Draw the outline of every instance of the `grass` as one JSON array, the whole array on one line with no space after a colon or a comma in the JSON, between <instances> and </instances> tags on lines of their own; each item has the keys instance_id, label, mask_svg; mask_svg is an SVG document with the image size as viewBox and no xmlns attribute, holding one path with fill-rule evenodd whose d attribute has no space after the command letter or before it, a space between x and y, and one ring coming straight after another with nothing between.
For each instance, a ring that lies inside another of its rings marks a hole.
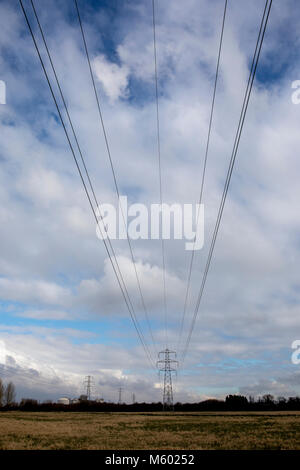
<instances>
[{"instance_id":1,"label":"grass","mask_svg":"<svg viewBox=\"0 0 300 470\"><path fill-rule=\"evenodd\" d=\"M176 449L180 450L193 449L300 449L300 412L270 412L266 413L256 412L205 413L104 413L73 412L0 412L0 449L115 449Z\"/></svg>"}]
</instances>

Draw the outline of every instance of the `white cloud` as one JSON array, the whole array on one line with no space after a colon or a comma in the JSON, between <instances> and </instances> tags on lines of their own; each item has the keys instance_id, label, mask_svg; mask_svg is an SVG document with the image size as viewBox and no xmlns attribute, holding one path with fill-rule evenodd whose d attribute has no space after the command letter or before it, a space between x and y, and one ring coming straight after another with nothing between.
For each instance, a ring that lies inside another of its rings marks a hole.
<instances>
[{"instance_id":1,"label":"white cloud","mask_svg":"<svg viewBox=\"0 0 300 470\"><path fill-rule=\"evenodd\" d=\"M28 195L32 200L39 204L41 202L44 204L48 205L51 203L60 201L66 196L64 190L63 186L58 175L54 171L43 168L38 168L36 167L31 169L29 175L24 175L24 179L20 181L19 188L20 193L24 195Z\"/></svg>"},{"instance_id":2,"label":"white cloud","mask_svg":"<svg viewBox=\"0 0 300 470\"><path fill-rule=\"evenodd\" d=\"M128 80L129 70L127 66L121 65L116 64L109 61L102 55L98 55L93 61L93 67L97 80L101 83L106 94L110 99L111 101L115 101L121 98L126 98L128 95Z\"/></svg>"},{"instance_id":3,"label":"white cloud","mask_svg":"<svg viewBox=\"0 0 300 470\"><path fill-rule=\"evenodd\" d=\"M3 299L12 300L22 302L40 302L52 305L54 304L59 305L64 305L68 300L70 296L69 290L56 284L43 281L28 281L0 278L0 294Z\"/></svg>"},{"instance_id":4,"label":"white cloud","mask_svg":"<svg viewBox=\"0 0 300 470\"><path fill-rule=\"evenodd\" d=\"M16 315L20 317L35 319L40 320L69 320L74 319L74 315L73 317L67 312L59 310L53 310L45 309L43 310L28 310L21 312L20 312Z\"/></svg>"}]
</instances>

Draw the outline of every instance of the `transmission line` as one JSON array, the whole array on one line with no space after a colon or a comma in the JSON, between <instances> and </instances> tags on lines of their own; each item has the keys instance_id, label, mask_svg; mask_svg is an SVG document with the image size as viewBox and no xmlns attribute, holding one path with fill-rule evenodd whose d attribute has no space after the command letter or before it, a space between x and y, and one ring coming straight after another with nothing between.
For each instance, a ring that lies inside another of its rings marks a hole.
<instances>
[{"instance_id":1,"label":"transmission line","mask_svg":"<svg viewBox=\"0 0 300 470\"><path fill-rule=\"evenodd\" d=\"M22 0L18 0L20 5L30 33L37 53L49 88L56 108L73 157L75 163L87 197L94 217L98 226L98 221L84 178L77 159L69 136L58 104L47 72L42 58L36 41L35 36L31 27L28 17L24 8ZM135 328L144 350L147 357L151 365L151 366L155 368L149 351L138 323L135 313L131 308L124 291L118 276L116 269L112 260L111 255L105 242L104 237L102 237L104 242L105 247L111 263L115 274L126 305L129 312Z\"/></svg>"},{"instance_id":2,"label":"transmission line","mask_svg":"<svg viewBox=\"0 0 300 470\"><path fill-rule=\"evenodd\" d=\"M198 227L200 206L202 202L204 184L206 172L207 163L209 148L211 132L214 110L216 93L219 71L220 60L222 48L224 28L228 1L225 0L221 31L219 44L217 61L215 77L213 91L210 114L207 137L205 153L204 161L203 165L201 185L200 190L199 203L199 207L197 215L196 224L196 232ZM184 324L186 315L188 299L189 295L191 279L195 252L194 247L195 249L196 236L193 245L193 249L191 253L191 257L188 275L188 278L185 296L183 312L180 326L180 330L178 344L177 349L180 348L183 329Z\"/></svg>"},{"instance_id":3,"label":"transmission line","mask_svg":"<svg viewBox=\"0 0 300 470\"><path fill-rule=\"evenodd\" d=\"M259 59L264 38L267 25L272 4L272 0L266 0L264 11L257 40L248 81L238 125L227 175L221 201L215 226L209 252L205 268L195 309L191 325L185 345L182 362L183 363L185 359L195 324L201 301L211 261L220 224L226 199L234 165L240 141L242 131L244 124L248 106Z\"/></svg>"},{"instance_id":4,"label":"transmission line","mask_svg":"<svg viewBox=\"0 0 300 470\"><path fill-rule=\"evenodd\" d=\"M93 186L82 152L73 124L66 102L55 68L46 40L33 0L30 0L34 13L41 35L52 69L61 97L66 113L77 147L89 184L96 206L99 207L99 205ZM131 306L132 310L134 310L124 279L121 271L119 265L117 258L108 233L107 232L107 237L109 245L113 255L114 261L116 265L119 275L121 279L124 290L126 292L127 298ZM102 236L102 231L99 226L99 228ZM99 218L102 218L101 213ZM103 235L102 237L103 241L104 241Z\"/></svg>"},{"instance_id":5,"label":"transmission line","mask_svg":"<svg viewBox=\"0 0 300 470\"><path fill-rule=\"evenodd\" d=\"M159 176L159 191L160 197L161 217L162 222L163 220L163 201L162 182L161 159L160 129L159 108L158 85L157 55L156 38L156 30L155 7L155 0L152 0L152 8L153 30L153 43L154 61L155 83L156 114L156 121L157 143L158 164ZM162 260L163 282L163 302L164 308L165 330L165 335L166 347L168 347L168 337L167 314L166 285L165 266L165 254L163 234L161 234L161 244Z\"/></svg>"},{"instance_id":6,"label":"transmission line","mask_svg":"<svg viewBox=\"0 0 300 470\"><path fill-rule=\"evenodd\" d=\"M96 196L86 164L78 140L68 108L66 102L55 68L46 40L41 23L40 23L39 19L33 0L30 0L34 13L44 44L51 66L54 75L60 94L68 119L80 156L89 184L95 203L98 208L100 207ZM107 232L107 237L109 245L113 255L114 261L116 265L121 281L129 303L134 312L134 308L125 283L117 258L108 233ZM102 235L101 228L100 230ZM104 242L103 235L102 237Z\"/></svg>"},{"instance_id":7,"label":"transmission line","mask_svg":"<svg viewBox=\"0 0 300 470\"><path fill-rule=\"evenodd\" d=\"M105 143L113 178L115 188L117 195L119 203L120 201L120 194L118 184L111 152L106 129L102 112L99 98L91 65L90 57L87 44L77 0L74 0L74 2L77 14L82 37L84 46L85 53L87 60L92 83L97 105L98 112L104 137ZM126 225L124 213L121 202L119 205L125 229L126 229L126 235L134 270L140 296L145 317L150 334L154 349L156 352L156 348L153 333L150 322L149 316L141 286L140 280L138 275L134 253L132 247L128 233L128 229Z\"/></svg>"}]
</instances>

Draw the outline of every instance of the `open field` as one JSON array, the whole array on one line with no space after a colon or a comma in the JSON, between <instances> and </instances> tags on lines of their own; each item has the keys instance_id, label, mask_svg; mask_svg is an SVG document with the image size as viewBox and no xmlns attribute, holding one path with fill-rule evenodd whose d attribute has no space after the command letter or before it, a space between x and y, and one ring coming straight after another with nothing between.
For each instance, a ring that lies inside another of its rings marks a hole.
<instances>
[{"instance_id":1,"label":"open field","mask_svg":"<svg viewBox=\"0 0 300 470\"><path fill-rule=\"evenodd\" d=\"M205 413L100 413L78 412L0 412L0 449L181 449L300 449L300 412L251 412Z\"/></svg>"}]
</instances>

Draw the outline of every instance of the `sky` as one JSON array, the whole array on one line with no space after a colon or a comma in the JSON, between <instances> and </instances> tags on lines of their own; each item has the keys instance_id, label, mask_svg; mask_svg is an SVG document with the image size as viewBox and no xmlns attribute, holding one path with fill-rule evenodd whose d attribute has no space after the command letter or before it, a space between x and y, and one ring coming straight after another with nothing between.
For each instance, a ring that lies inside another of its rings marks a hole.
<instances>
[{"instance_id":1,"label":"sky","mask_svg":"<svg viewBox=\"0 0 300 470\"><path fill-rule=\"evenodd\" d=\"M117 402L119 386L123 388L123 399L130 403L133 392L138 401L156 401L162 398L161 379L149 363L129 315L102 242L96 236L96 226L18 1L0 0L0 79L6 83L6 104L0 104L0 378L16 384L17 398L56 399L62 396L75 397L84 392L84 376L94 376L93 396ZM273 5L213 258L187 357L182 364L178 342L191 253L184 249L185 240L165 241L165 262L168 346L179 353L179 370L174 382L174 401L195 401L237 393L255 396L271 393L276 397L300 395L300 365L292 364L292 342L300 338L299 277L300 247L299 186L300 106L292 103L292 82L300 79L299 8L297 0L273 1ZM152 18L151 0L78 1L120 193L127 196L130 203L159 203L159 193ZM156 0L156 27L163 200L168 203L197 203L199 196L224 3L224 0ZM196 252L183 339L187 337L200 285L223 188L265 1L229 0L226 18L204 192L204 247ZM35 4L99 202L118 203L73 0L35 0ZM167 345L163 308L163 272L160 240L133 240L132 246L154 340L152 344L126 240L115 240L113 246L153 361ZM29 1L23 1L61 107L61 102Z\"/></svg>"}]
</instances>

